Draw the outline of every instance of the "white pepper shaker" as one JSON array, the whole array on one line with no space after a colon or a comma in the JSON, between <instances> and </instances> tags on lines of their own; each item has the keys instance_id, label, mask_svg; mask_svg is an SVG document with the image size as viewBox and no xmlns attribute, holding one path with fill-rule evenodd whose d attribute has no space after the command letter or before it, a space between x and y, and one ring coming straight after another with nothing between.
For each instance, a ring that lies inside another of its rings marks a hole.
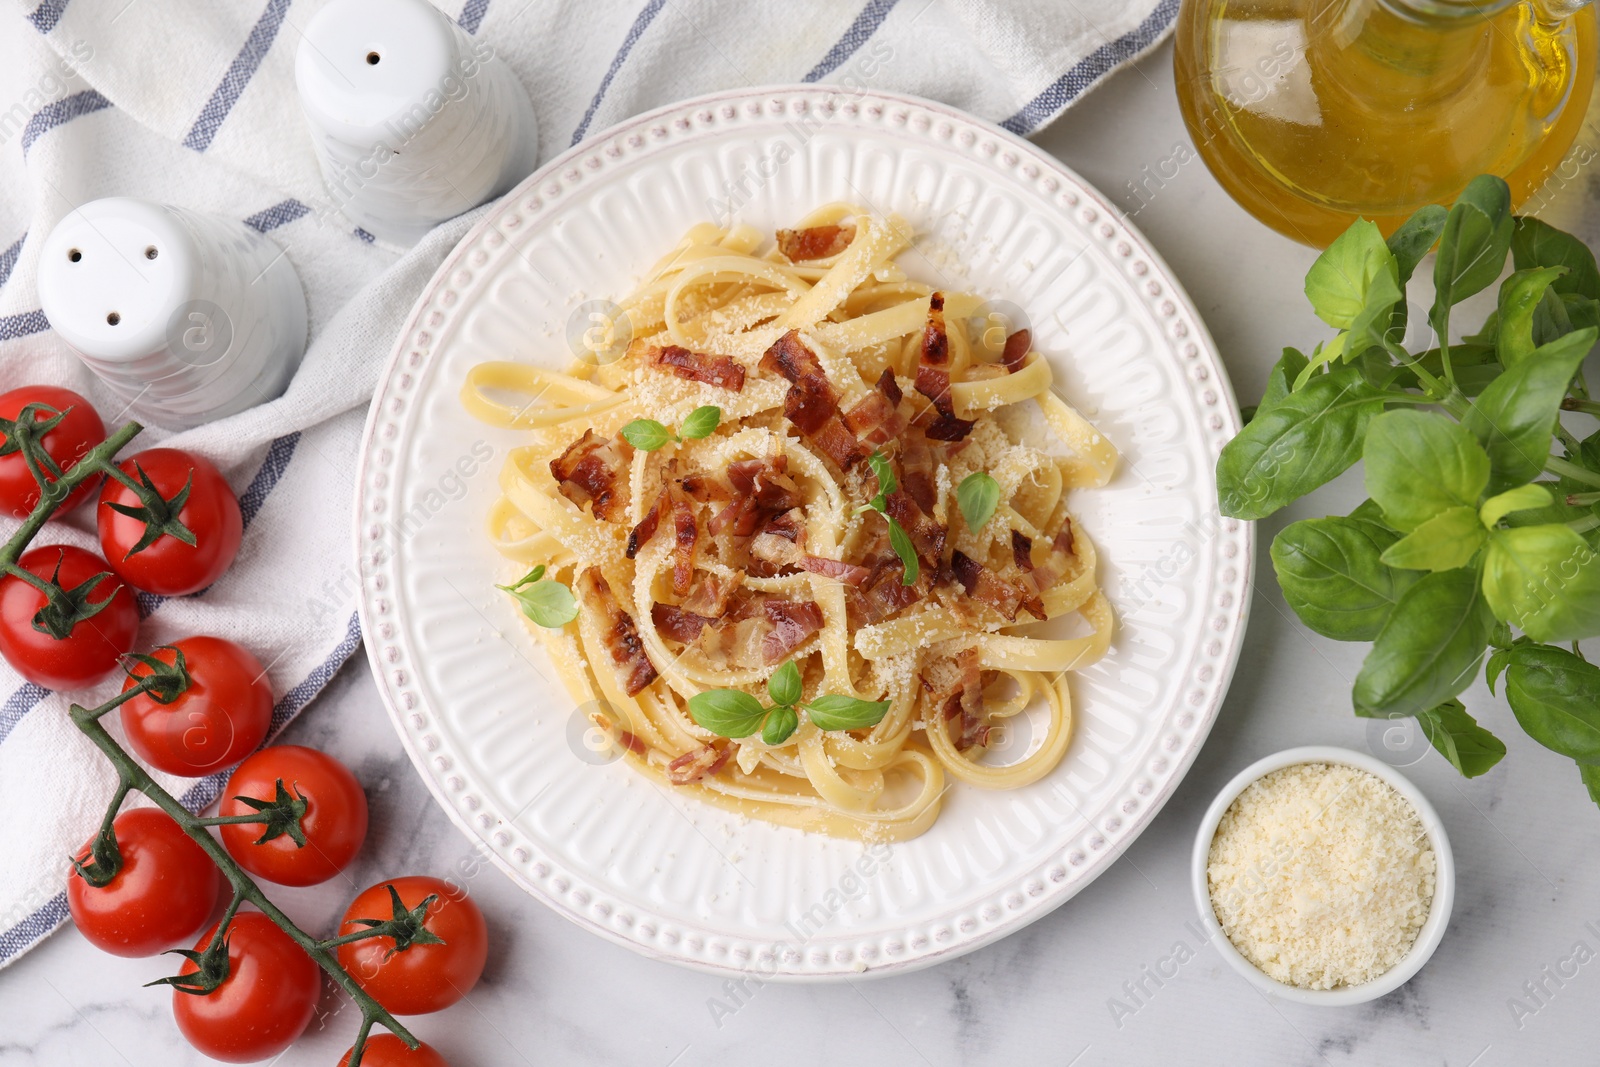
<instances>
[{"instance_id":1,"label":"white pepper shaker","mask_svg":"<svg viewBox=\"0 0 1600 1067\"><path fill-rule=\"evenodd\" d=\"M42 249L38 284L42 308L52 327L127 404L136 419L171 429L187 429L273 399L283 392L303 356L307 339L307 307L299 277L279 247L241 222L140 199L119 197L96 200L71 212L53 228Z\"/></svg>"},{"instance_id":2,"label":"white pepper shaker","mask_svg":"<svg viewBox=\"0 0 1600 1067\"><path fill-rule=\"evenodd\" d=\"M434 226L507 191L533 170L538 159L537 124L529 95L514 74L485 42L476 41L426 0L332 0L309 21L295 57L297 88L328 190L341 210L367 232L392 243L412 245Z\"/></svg>"}]
</instances>

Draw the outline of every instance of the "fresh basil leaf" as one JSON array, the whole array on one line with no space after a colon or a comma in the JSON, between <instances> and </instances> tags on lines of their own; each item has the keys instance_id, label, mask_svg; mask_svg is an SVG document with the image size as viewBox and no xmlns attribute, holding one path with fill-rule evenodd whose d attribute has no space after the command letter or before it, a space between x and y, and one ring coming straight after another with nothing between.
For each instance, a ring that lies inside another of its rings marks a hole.
<instances>
[{"instance_id":1,"label":"fresh basil leaf","mask_svg":"<svg viewBox=\"0 0 1600 1067\"><path fill-rule=\"evenodd\" d=\"M1497 493L1532 480L1544 469L1561 404L1572 379L1600 333L1591 327L1536 349L1523 363L1511 368L1474 400L1461 424L1481 442L1489 457L1491 473L1487 491Z\"/></svg>"},{"instance_id":2,"label":"fresh basil leaf","mask_svg":"<svg viewBox=\"0 0 1600 1067\"><path fill-rule=\"evenodd\" d=\"M748 737L761 727L767 711L754 696L739 690L722 689L705 691L691 697L688 702L688 709L693 720L703 728L721 736L733 739Z\"/></svg>"},{"instance_id":3,"label":"fresh basil leaf","mask_svg":"<svg viewBox=\"0 0 1600 1067\"><path fill-rule=\"evenodd\" d=\"M1394 570L1381 563L1381 555L1400 536L1379 524L1351 516L1298 521L1276 535L1270 549L1272 562L1287 603L1312 631L1341 641L1370 640L1377 636L1399 598L1419 577L1414 573Z\"/></svg>"},{"instance_id":4,"label":"fresh basil leaf","mask_svg":"<svg viewBox=\"0 0 1600 1067\"><path fill-rule=\"evenodd\" d=\"M721 411L719 407L711 405L697 407L684 419L679 428L679 437L688 440L703 439L715 431L720 423Z\"/></svg>"},{"instance_id":5,"label":"fresh basil leaf","mask_svg":"<svg viewBox=\"0 0 1600 1067\"><path fill-rule=\"evenodd\" d=\"M1561 754L1586 763L1600 763L1600 668L1565 650L1548 645L1526 644L1513 648L1506 676L1506 696L1523 730L1537 742Z\"/></svg>"},{"instance_id":6,"label":"fresh basil leaf","mask_svg":"<svg viewBox=\"0 0 1600 1067\"><path fill-rule=\"evenodd\" d=\"M1344 367L1318 377L1271 408L1258 412L1257 417L1223 448L1217 467L1220 505L1224 515L1245 519L1263 518L1339 475L1361 457L1362 442L1373 419L1382 411L1383 394L1365 381L1354 367Z\"/></svg>"},{"instance_id":7,"label":"fresh basil leaf","mask_svg":"<svg viewBox=\"0 0 1600 1067\"><path fill-rule=\"evenodd\" d=\"M1458 388L1468 397L1477 396L1505 371L1496 358L1496 352L1492 334L1488 343L1463 342L1451 346L1450 351L1452 367ZM1417 357L1415 364L1436 378L1444 377L1440 350L1433 347ZM1423 385L1411 367L1396 368L1396 383L1405 388L1420 389Z\"/></svg>"},{"instance_id":8,"label":"fresh basil leaf","mask_svg":"<svg viewBox=\"0 0 1600 1067\"><path fill-rule=\"evenodd\" d=\"M1575 295L1593 300L1600 300L1600 275L1594 255L1581 240L1536 218L1518 216L1514 221L1511 250L1515 267L1518 271L1541 267L1566 267L1568 272L1553 286L1562 295Z\"/></svg>"},{"instance_id":9,"label":"fresh basil leaf","mask_svg":"<svg viewBox=\"0 0 1600 1067\"><path fill-rule=\"evenodd\" d=\"M1478 725L1459 700L1453 699L1418 714L1418 718L1431 744L1466 778L1481 776L1497 764L1506 754L1505 744L1487 730Z\"/></svg>"},{"instance_id":10,"label":"fresh basil leaf","mask_svg":"<svg viewBox=\"0 0 1600 1067\"><path fill-rule=\"evenodd\" d=\"M1600 635L1600 558L1579 533L1560 523L1491 531L1483 578L1484 592L1495 616L1517 626L1537 641L1565 641Z\"/></svg>"},{"instance_id":11,"label":"fresh basil leaf","mask_svg":"<svg viewBox=\"0 0 1600 1067\"><path fill-rule=\"evenodd\" d=\"M1373 418L1365 439L1365 477L1368 494L1380 504L1390 527L1409 532L1446 509L1461 506L1476 507L1490 475L1489 456L1463 427L1440 413L1397 409Z\"/></svg>"},{"instance_id":12,"label":"fresh basil leaf","mask_svg":"<svg viewBox=\"0 0 1600 1067\"><path fill-rule=\"evenodd\" d=\"M767 686L770 697L776 705L792 705L798 702L802 695L802 680L797 663L791 660L781 665L768 679Z\"/></svg>"},{"instance_id":13,"label":"fresh basil leaf","mask_svg":"<svg viewBox=\"0 0 1600 1067\"><path fill-rule=\"evenodd\" d=\"M1269 408L1289 395L1299 374L1308 367L1308 359L1295 348L1284 348L1282 354L1269 373L1263 395L1256 409L1258 412Z\"/></svg>"},{"instance_id":14,"label":"fresh basil leaf","mask_svg":"<svg viewBox=\"0 0 1600 1067\"><path fill-rule=\"evenodd\" d=\"M1343 330L1330 340L1316 345L1306 365L1302 367L1291 383L1291 391L1297 391L1304 388L1313 377L1320 373L1325 366L1348 360L1347 344L1351 339L1350 331Z\"/></svg>"},{"instance_id":15,"label":"fresh basil leaf","mask_svg":"<svg viewBox=\"0 0 1600 1067\"><path fill-rule=\"evenodd\" d=\"M1382 287L1379 296L1398 292L1398 266L1395 255L1390 252L1376 224L1365 219L1352 224L1321 253L1308 272L1304 289L1315 313L1327 324L1338 329L1351 329L1373 303L1374 286ZM1383 307L1385 311L1394 302L1391 298Z\"/></svg>"},{"instance_id":16,"label":"fresh basil leaf","mask_svg":"<svg viewBox=\"0 0 1600 1067\"><path fill-rule=\"evenodd\" d=\"M790 737L798 726L798 714L793 707L784 705L773 708L766 718L761 734L761 739L765 744L775 746L781 744Z\"/></svg>"},{"instance_id":17,"label":"fresh basil leaf","mask_svg":"<svg viewBox=\"0 0 1600 1067\"><path fill-rule=\"evenodd\" d=\"M1600 765L1590 765L1577 763L1581 778L1591 800L1600 806Z\"/></svg>"},{"instance_id":18,"label":"fresh basil leaf","mask_svg":"<svg viewBox=\"0 0 1600 1067\"><path fill-rule=\"evenodd\" d=\"M1537 346L1534 337L1534 315L1549 288L1567 269L1562 267L1545 267L1517 271L1506 278L1500 288L1496 345L1499 362L1507 368L1513 368L1528 358Z\"/></svg>"},{"instance_id":19,"label":"fresh basil leaf","mask_svg":"<svg viewBox=\"0 0 1600 1067\"><path fill-rule=\"evenodd\" d=\"M578 605L570 589L562 583L547 579L534 581L528 585L506 590L518 601L524 614L532 621L542 627L553 629L561 628L575 619L579 612Z\"/></svg>"},{"instance_id":20,"label":"fresh basil leaf","mask_svg":"<svg viewBox=\"0 0 1600 1067\"><path fill-rule=\"evenodd\" d=\"M878 483L878 492L873 505L876 509L881 511L883 507L882 500L898 489L898 483L889 460L879 451L875 451L867 457L868 464Z\"/></svg>"},{"instance_id":21,"label":"fresh basil leaf","mask_svg":"<svg viewBox=\"0 0 1600 1067\"><path fill-rule=\"evenodd\" d=\"M970 531L976 532L985 526L997 508L1000 495L1000 486L992 476L985 472L977 471L966 476L957 488L957 503Z\"/></svg>"},{"instance_id":22,"label":"fresh basil leaf","mask_svg":"<svg viewBox=\"0 0 1600 1067\"><path fill-rule=\"evenodd\" d=\"M902 585L910 586L917 582L920 571L920 566L915 548L908 534L894 518L887 518L889 530L890 543L903 565Z\"/></svg>"},{"instance_id":23,"label":"fresh basil leaf","mask_svg":"<svg viewBox=\"0 0 1600 1067\"><path fill-rule=\"evenodd\" d=\"M1420 525L1385 551L1381 558L1382 562L1391 567L1415 570L1444 571L1466 566L1484 544L1487 534L1476 510L1470 507L1453 507L1441 512Z\"/></svg>"},{"instance_id":24,"label":"fresh basil leaf","mask_svg":"<svg viewBox=\"0 0 1600 1067\"><path fill-rule=\"evenodd\" d=\"M1428 205L1421 208L1408 218L1387 240L1387 247L1396 259L1398 270L1398 281L1402 286L1408 282L1415 269L1439 238L1448 216L1448 210L1440 205Z\"/></svg>"},{"instance_id":25,"label":"fresh basil leaf","mask_svg":"<svg viewBox=\"0 0 1600 1067\"><path fill-rule=\"evenodd\" d=\"M1355 712L1362 716L1416 715L1458 695L1470 682L1482 657L1493 623L1476 572L1465 568L1424 575L1402 595L1366 658L1353 686Z\"/></svg>"},{"instance_id":26,"label":"fresh basil leaf","mask_svg":"<svg viewBox=\"0 0 1600 1067\"><path fill-rule=\"evenodd\" d=\"M1348 518L1363 520L1377 525L1384 528L1389 529L1383 515L1381 507L1372 498L1367 498L1351 512Z\"/></svg>"},{"instance_id":27,"label":"fresh basil leaf","mask_svg":"<svg viewBox=\"0 0 1600 1067\"><path fill-rule=\"evenodd\" d=\"M622 427L621 433L631 446L646 452L652 452L662 447L672 440L672 435L664 425L654 420L646 419L636 419Z\"/></svg>"},{"instance_id":28,"label":"fresh basil leaf","mask_svg":"<svg viewBox=\"0 0 1600 1067\"><path fill-rule=\"evenodd\" d=\"M1508 514L1547 507L1554 502L1552 496L1545 484L1529 483L1499 494L1484 502L1478 514L1483 527L1492 528Z\"/></svg>"},{"instance_id":29,"label":"fresh basil leaf","mask_svg":"<svg viewBox=\"0 0 1600 1067\"><path fill-rule=\"evenodd\" d=\"M510 585L499 586L502 590L512 591L526 585L539 581L546 572L546 565L540 564L533 567L531 571Z\"/></svg>"},{"instance_id":30,"label":"fresh basil leaf","mask_svg":"<svg viewBox=\"0 0 1600 1067\"><path fill-rule=\"evenodd\" d=\"M1600 326L1600 301L1586 297L1572 294L1560 294L1561 311L1565 314L1569 330ZM1536 323L1535 339L1538 340L1543 323ZM1553 324L1555 329L1559 329L1559 324ZM1541 303L1541 311L1545 310Z\"/></svg>"},{"instance_id":31,"label":"fresh basil leaf","mask_svg":"<svg viewBox=\"0 0 1600 1067\"><path fill-rule=\"evenodd\" d=\"M1512 647L1498 647L1490 654L1485 667L1485 677L1486 685L1491 694L1495 694L1497 681L1501 675L1509 665Z\"/></svg>"},{"instance_id":32,"label":"fresh basil leaf","mask_svg":"<svg viewBox=\"0 0 1600 1067\"><path fill-rule=\"evenodd\" d=\"M881 721L890 706L890 701L873 702L838 694L828 694L817 698L805 705L810 721L822 731L852 730L874 726Z\"/></svg>"},{"instance_id":33,"label":"fresh basil leaf","mask_svg":"<svg viewBox=\"0 0 1600 1067\"><path fill-rule=\"evenodd\" d=\"M1479 175L1468 184L1449 211L1440 239L1434 269L1435 301L1429 318L1437 333L1444 337L1449 308L1494 283L1500 275L1511 244L1513 226L1509 188L1503 179L1492 175Z\"/></svg>"}]
</instances>

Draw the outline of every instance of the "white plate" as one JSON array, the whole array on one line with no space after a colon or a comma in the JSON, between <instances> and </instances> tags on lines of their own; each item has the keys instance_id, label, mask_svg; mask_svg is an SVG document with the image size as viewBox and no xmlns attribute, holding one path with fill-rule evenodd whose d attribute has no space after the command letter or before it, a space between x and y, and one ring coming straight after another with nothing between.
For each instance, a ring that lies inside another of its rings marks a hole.
<instances>
[{"instance_id":1,"label":"white plate","mask_svg":"<svg viewBox=\"0 0 1600 1067\"><path fill-rule=\"evenodd\" d=\"M1234 666L1245 623L1253 528L1216 515L1214 457L1240 424L1230 387L1202 322L1163 264L1098 193L1033 145L952 109L912 98L807 87L726 93L659 109L590 139L531 176L460 243L417 302L371 408L358 480L356 522L367 652L402 740L442 807L519 885L576 923L648 955L711 970L817 980L917 968L991 942L1058 907L1112 863L1169 797L1209 731ZM620 764L596 765L582 742L583 722L507 598L493 589L503 566L480 532L501 462L517 435L479 426L460 409L457 390L471 365L491 358L567 363L567 321L587 301L619 295L693 223L712 217L731 196L739 219L769 231L830 200L849 200L906 216L922 235L906 266L928 281L1008 300L1030 311L1035 345L1051 359L1058 388L1122 449L1122 466L1109 488L1076 492L1071 507L1101 548L1103 583L1121 619L1110 654L1073 678L1077 729L1064 763L1042 782L1011 793L955 785L931 831L878 857L860 845L748 821L670 793Z\"/></svg>"}]
</instances>

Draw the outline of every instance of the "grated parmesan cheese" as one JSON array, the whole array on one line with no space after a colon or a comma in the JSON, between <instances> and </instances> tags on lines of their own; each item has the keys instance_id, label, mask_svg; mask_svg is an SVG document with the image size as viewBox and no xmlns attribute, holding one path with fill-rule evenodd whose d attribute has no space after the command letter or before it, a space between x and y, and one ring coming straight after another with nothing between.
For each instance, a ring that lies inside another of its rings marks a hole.
<instances>
[{"instance_id":1,"label":"grated parmesan cheese","mask_svg":"<svg viewBox=\"0 0 1600 1067\"><path fill-rule=\"evenodd\" d=\"M1213 911L1230 941L1250 962L1275 980L1308 989L1330 989L1372 981L1396 965L1409 951L1429 913L1435 888L1435 856L1415 808L1394 789L1370 772L1339 764L1307 763L1279 769L1250 784L1224 813L1210 846L1207 873Z\"/></svg>"}]
</instances>

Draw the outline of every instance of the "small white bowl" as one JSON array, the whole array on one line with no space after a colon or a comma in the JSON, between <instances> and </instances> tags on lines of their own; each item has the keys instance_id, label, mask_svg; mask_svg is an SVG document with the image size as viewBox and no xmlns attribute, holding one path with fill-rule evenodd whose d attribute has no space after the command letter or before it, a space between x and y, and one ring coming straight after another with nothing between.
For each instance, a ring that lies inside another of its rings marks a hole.
<instances>
[{"instance_id":1,"label":"small white bowl","mask_svg":"<svg viewBox=\"0 0 1600 1067\"><path fill-rule=\"evenodd\" d=\"M1334 1007L1363 1003L1388 994L1407 982L1430 958L1442 940L1449 921L1455 893L1455 870L1451 848L1440 817L1424 795L1394 768L1366 754L1331 746L1306 746L1281 751L1253 763L1231 779L1208 808L1198 828L1192 859L1192 885L1201 919L1219 953L1259 991L1298 1003ZM1270 772L1301 763L1341 764L1370 772L1393 787L1416 808L1436 857L1435 890L1429 914L1409 952L1391 969L1369 983L1328 990L1307 989L1277 981L1257 968L1234 947L1214 914L1207 878L1209 851L1221 817L1248 785Z\"/></svg>"}]
</instances>

